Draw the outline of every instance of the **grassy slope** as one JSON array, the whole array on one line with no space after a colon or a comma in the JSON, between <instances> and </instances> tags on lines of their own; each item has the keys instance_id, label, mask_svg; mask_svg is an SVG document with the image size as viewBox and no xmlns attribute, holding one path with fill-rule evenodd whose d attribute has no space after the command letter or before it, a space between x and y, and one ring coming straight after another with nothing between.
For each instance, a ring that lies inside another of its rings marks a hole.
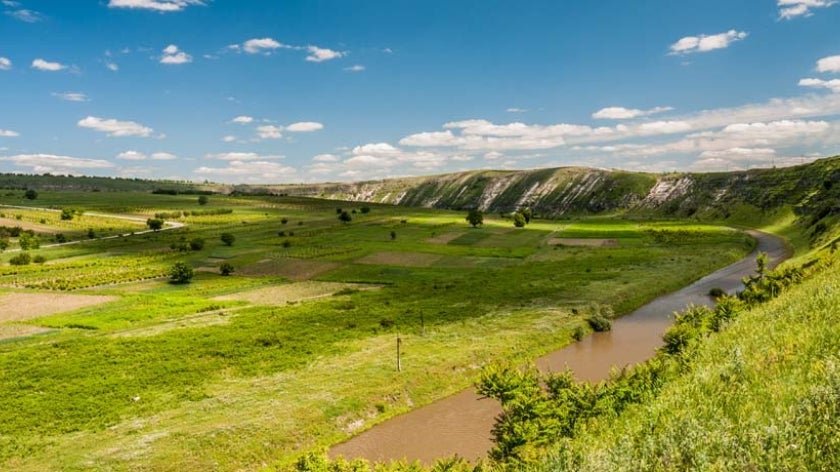
<instances>
[{"instance_id":1,"label":"grassy slope","mask_svg":"<svg viewBox=\"0 0 840 472\"><path fill-rule=\"evenodd\" d=\"M640 470L838 470L840 464L840 361L840 264L828 245L811 249L799 247L799 263L819 256L830 262L826 269L767 304L756 307L738 318L725 330L705 341L687 373L668 384L657 398L630 408L615 418L600 418L589 423L572 439L563 441L555 454L542 464L545 470L589 470L593 471ZM768 228L793 233L794 229L783 222ZM826 239L830 241L840 232L835 226Z\"/></svg>"}]
</instances>

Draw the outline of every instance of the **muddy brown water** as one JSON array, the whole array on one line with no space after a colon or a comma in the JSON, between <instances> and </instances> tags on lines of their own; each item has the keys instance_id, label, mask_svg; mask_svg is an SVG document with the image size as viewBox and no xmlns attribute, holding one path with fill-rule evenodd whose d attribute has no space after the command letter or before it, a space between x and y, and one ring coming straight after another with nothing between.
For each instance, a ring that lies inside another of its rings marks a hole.
<instances>
[{"instance_id":1,"label":"muddy brown water","mask_svg":"<svg viewBox=\"0 0 840 472\"><path fill-rule=\"evenodd\" d=\"M774 236L754 231L748 232L759 241L756 250L744 259L717 271L677 291L660 297L629 314L613 321L612 330L604 333L594 333L585 339L537 359L536 364L542 371L560 371L570 368L580 380L597 381L606 379L612 368L636 364L653 356L662 343L662 336L673 321L673 314L691 305L711 305L714 301L706 294L715 286L731 293L743 288L741 278L754 273L757 252L767 252L771 268L789 256L790 252L784 241ZM331 457L362 458L374 461L409 460L432 464L436 459L456 455L472 460L484 457L492 446L491 431L495 418L502 410L495 400L482 397L472 388L426 406L388 420L330 449Z\"/></svg>"}]
</instances>

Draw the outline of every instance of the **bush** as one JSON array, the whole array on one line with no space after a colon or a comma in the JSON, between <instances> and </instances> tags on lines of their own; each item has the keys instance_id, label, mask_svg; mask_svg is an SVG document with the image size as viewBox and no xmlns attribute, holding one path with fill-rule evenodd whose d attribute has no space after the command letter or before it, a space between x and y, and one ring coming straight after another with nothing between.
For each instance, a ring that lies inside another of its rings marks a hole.
<instances>
[{"instance_id":1,"label":"bush","mask_svg":"<svg viewBox=\"0 0 840 472\"><path fill-rule=\"evenodd\" d=\"M176 284L186 284L190 282L194 275L194 270L188 265L184 262L176 262L170 269L170 279L171 283Z\"/></svg>"},{"instance_id":2,"label":"bush","mask_svg":"<svg viewBox=\"0 0 840 472\"><path fill-rule=\"evenodd\" d=\"M43 264L46 262L46 258L42 255L36 255L32 260L33 263L38 264Z\"/></svg>"},{"instance_id":3,"label":"bush","mask_svg":"<svg viewBox=\"0 0 840 472\"><path fill-rule=\"evenodd\" d=\"M346 211L342 211L344 212L341 212L338 218L341 222L348 223L353 220L351 214Z\"/></svg>"},{"instance_id":4,"label":"bush","mask_svg":"<svg viewBox=\"0 0 840 472\"><path fill-rule=\"evenodd\" d=\"M284 217L284 218L281 219L281 224L285 225L286 224L287 224L289 220L287 220L289 219Z\"/></svg>"},{"instance_id":5,"label":"bush","mask_svg":"<svg viewBox=\"0 0 840 472\"><path fill-rule=\"evenodd\" d=\"M189 243L190 248L194 251L198 251L202 250L205 244L205 243L204 239L200 238L193 238Z\"/></svg>"},{"instance_id":6,"label":"bush","mask_svg":"<svg viewBox=\"0 0 840 472\"><path fill-rule=\"evenodd\" d=\"M370 207L366 206L364 206L360 208L361 213L364 214L368 214L370 211Z\"/></svg>"},{"instance_id":7,"label":"bush","mask_svg":"<svg viewBox=\"0 0 840 472\"><path fill-rule=\"evenodd\" d=\"M31 255L27 252L22 252L16 256L12 257L9 261L11 265L19 266L24 265L29 265L31 262Z\"/></svg>"},{"instance_id":8,"label":"bush","mask_svg":"<svg viewBox=\"0 0 840 472\"><path fill-rule=\"evenodd\" d=\"M232 264L226 262L220 265L220 274L223 276L227 276L231 275L234 271L234 268Z\"/></svg>"},{"instance_id":9,"label":"bush","mask_svg":"<svg viewBox=\"0 0 840 472\"><path fill-rule=\"evenodd\" d=\"M161 230L164 224L164 220L160 218L149 218L146 223L149 229L153 231L157 231Z\"/></svg>"},{"instance_id":10,"label":"bush","mask_svg":"<svg viewBox=\"0 0 840 472\"><path fill-rule=\"evenodd\" d=\"M599 332L611 331L611 321L607 318L599 314L595 314L587 318L587 322L594 331Z\"/></svg>"},{"instance_id":11,"label":"bush","mask_svg":"<svg viewBox=\"0 0 840 472\"><path fill-rule=\"evenodd\" d=\"M717 287L713 287L715 288L710 289L708 295L716 299L724 296L727 293L722 289Z\"/></svg>"},{"instance_id":12,"label":"bush","mask_svg":"<svg viewBox=\"0 0 840 472\"><path fill-rule=\"evenodd\" d=\"M235 236L231 233L223 233L220 235L220 239L224 245L228 246L232 246L236 240Z\"/></svg>"},{"instance_id":13,"label":"bush","mask_svg":"<svg viewBox=\"0 0 840 472\"><path fill-rule=\"evenodd\" d=\"M205 195L202 195L198 197L198 204L204 206L202 205L206 205L209 201L209 198Z\"/></svg>"},{"instance_id":14,"label":"bush","mask_svg":"<svg viewBox=\"0 0 840 472\"><path fill-rule=\"evenodd\" d=\"M526 220L524 216L520 213L518 212L514 214L513 218L513 222L515 227L520 228L524 227L526 224Z\"/></svg>"},{"instance_id":15,"label":"bush","mask_svg":"<svg viewBox=\"0 0 840 472\"><path fill-rule=\"evenodd\" d=\"M33 200L37 199L38 195L37 191L36 191L32 189L28 189L24 194L25 199Z\"/></svg>"},{"instance_id":16,"label":"bush","mask_svg":"<svg viewBox=\"0 0 840 472\"><path fill-rule=\"evenodd\" d=\"M576 341L580 341L584 338L586 333L585 329L581 326L576 326L572 334L572 338Z\"/></svg>"},{"instance_id":17,"label":"bush","mask_svg":"<svg viewBox=\"0 0 840 472\"><path fill-rule=\"evenodd\" d=\"M282 244L283 249L284 248L288 248L292 246L292 242L289 240L284 240Z\"/></svg>"}]
</instances>

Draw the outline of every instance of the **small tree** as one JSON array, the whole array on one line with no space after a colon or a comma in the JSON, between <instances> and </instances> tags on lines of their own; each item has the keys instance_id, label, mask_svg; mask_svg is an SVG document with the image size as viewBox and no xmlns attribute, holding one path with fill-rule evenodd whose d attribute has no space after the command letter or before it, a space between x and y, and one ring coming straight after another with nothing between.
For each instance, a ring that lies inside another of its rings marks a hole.
<instances>
[{"instance_id":1,"label":"small tree","mask_svg":"<svg viewBox=\"0 0 840 472\"><path fill-rule=\"evenodd\" d=\"M521 210L520 211L520 212L524 218L526 224L529 224L531 220L533 217L533 213L531 209L527 207Z\"/></svg>"},{"instance_id":2,"label":"small tree","mask_svg":"<svg viewBox=\"0 0 840 472\"><path fill-rule=\"evenodd\" d=\"M343 222L346 223L350 223L348 222L352 221L352 217L350 213L346 211L342 211L339 216L338 219Z\"/></svg>"},{"instance_id":3,"label":"small tree","mask_svg":"<svg viewBox=\"0 0 840 472\"><path fill-rule=\"evenodd\" d=\"M60 215L61 220L68 221L73 219L75 212L74 210L67 208L65 208L61 210L61 217Z\"/></svg>"},{"instance_id":4,"label":"small tree","mask_svg":"<svg viewBox=\"0 0 840 472\"><path fill-rule=\"evenodd\" d=\"M194 275L194 272L192 268L184 262L176 262L170 269L170 279L171 283L176 284L186 284L190 282Z\"/></svg>"},{"instance_id":5,"label":"small tree","mask_svg":"<svg viewBox=\"0 0 840 472\"><path fill-rule=\"evenodd\" d=\"M151 230L156 232L161 230L164 224L164 220L159 218L149 218L146 223L149 228Z\"/></svg>"},{"instance_id":6,"label":"small tree","mask_svg":"<svg viewBox=\"0 0 840 472\"><path fill-rule=\"evenodd\" d=\"M360 209L361 213L364 214L368 214L370 211L370 207L366 206L362 206Z\"/></svg>"},{"instance_id":7,"label":"small tree","mask_svg":"<svg viewBox=\"0 0 840 472\"><path fill-rule=\"evenodd\" d=\"M4 252L8 247L10 243L9 239L6 237L2 237L4 238L0 238L0 252Z\"/></svg>"},{"instance_id":8,"label":"small tree","mask_svg":"<svg viewBox=\"0 0 840 472\"><path fill-rule=\"evenodd\" d=\"M25 251L31 249L38 249L40 246L40 242L39 238L32 233L28 232L24 232L20 234L18 242L21 249Z\"/></svg>"},{"instance_id":9,"label":"small tree","mask_svg":"<svg viewBox=\"0 0 840 472\"><path fill-rule=\"evenodd\" d=\"M516 212L513 217L513 222L515 227L520 228L524 227L526 224L526 219L522 213L518 212Z\"/></svg>"},{"instance_id":10,"label":"small tree","mask_svg":"<svg viewBox=\"0 0 840 472\"><path fill-rule=\"evenodd\" d=\"M24 193L24 197L29 200L33 200L37 199L38 195L37 191L33 189L29 189Z\"/></svg>"},{"instance_id":11,"label":"small tree","mask_svg":"<svg viewBox=\"0 0 840 472\"><path fill-rule=\"evenodd\" d=\"M203 206L204 205L208 204L209 200L209 198L205 195L200 195L198 198L198 204Z\"/></svg>"},{"instance_id":12,"label":"small tree","mask_svg":"<svg viewBox=\"0 0 840 472\"><path fill-rule=\"evenodd\" d=\"M87 235L89 239L94 239L96 238L96 234L94 229L93 228L89 228L87 232Z\"/></svg>"},{"instance_id":13,"label":"small tree","mask_svg":"<svg viewBox=\"0 0 840 472\"><path fill-rule=\"evenodd\" d=\"M223 233L220 235L220 239L224 245L228 246L232 246L236 240L235 236L231 233Z\"/></svg>"},{"instance_id":14,"label":"small tree","mask_svg":"<svg viewBox=\"0 0 840 472\"><path fill-rule=\"evenodd\" d=\"M11 258L9 262L12 265L20 266L21 265L27 265L31 263L31 255L27 252L21 252L21 253Z\"/></svg>"},{"instance_id":15,"label":"small tree","mask_svg":"<svg viewBox=\"0 0 840 472\"><path fill-rule=\"evenodd\" d=\"M205 243L204 239L200 238L193 238L189 243L190 248L194 251L198 251L202 250L205 244Z\"/></svg>"},{"instance_id":16,"label":"small tree","mask_svg":"<svg viewBox=\"0 0 840 472\"><path fill-rule=\"evenodd\" d=\"M289 218L283 217L281 220L281 224L285 225L286 224L287 224L289 220L287 219Z\"/></svg>"},{"instance_id":17,"label":"small tree","mask_svg":"<svg viewBox=\"0 0 840 472\"><path fill-rule=\"evenodd\" d=\"M390 237L392 241L396 239L397 235L397 233L396 232L392 230L390 233Z\"/></svg>"},{"instance_id":18,"label":"small tree","mask_svg":"<svg viewBox=\"0 0 840 472\"><path fill-rule=\"evenodd\" d=\"M474 228L483 224L484 218L484 212L478 209L473 209L468 212L466 219Z\"/></svg>"},{"instance_id":19,"label":"small tree","mask_svg":"<svg viewBox=\"0 0 840 472\"><path fill-rule=\"evenodd\" d=\"M234 271L234 269L233 265L227 262L224 262L220 267L220 274L223 276L227 276L231 275Z\"/></svg>"}]
</instances>

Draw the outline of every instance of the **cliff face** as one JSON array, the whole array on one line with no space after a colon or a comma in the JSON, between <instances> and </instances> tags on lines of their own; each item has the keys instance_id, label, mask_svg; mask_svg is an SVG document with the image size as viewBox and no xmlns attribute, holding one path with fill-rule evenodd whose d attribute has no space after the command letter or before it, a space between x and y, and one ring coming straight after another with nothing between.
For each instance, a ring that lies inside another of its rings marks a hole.
<instances>
[{"instance_id":1,"label":"cliff face","mask_svg":"<svg viewBox=\"0 0 840 472\"><path fill-rule=\"evenodd\" d=\"M761 169L739 172L700 174L652 174L571 167L523 171L478 171L435 176L354 183L271 187L272 192L343 200L462 210L476 208L489 212L512 212L528 206L538 215L548 217L623 212L683 217L697 214L725 219L735 209L744 207L765 211L785 205L792 205L798 213L820 218L840 213L840 156L820 160L810 164L782 169Z\"/></svg>"}]
</instances>

